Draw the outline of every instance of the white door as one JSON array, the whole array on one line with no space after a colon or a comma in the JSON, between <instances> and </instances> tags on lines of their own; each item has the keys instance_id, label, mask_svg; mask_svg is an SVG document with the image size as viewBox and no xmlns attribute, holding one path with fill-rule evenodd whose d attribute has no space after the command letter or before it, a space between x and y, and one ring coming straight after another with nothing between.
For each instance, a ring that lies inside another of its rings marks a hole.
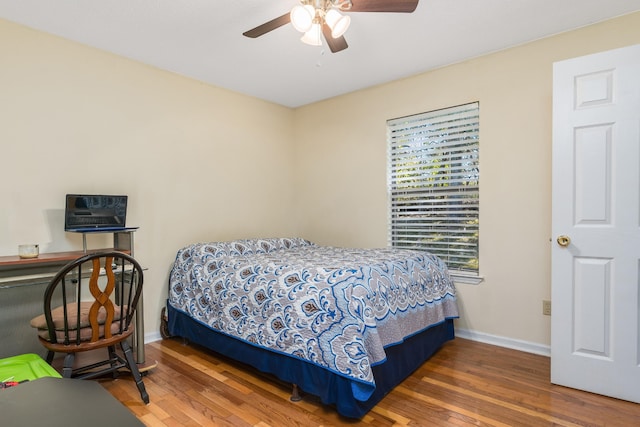
<instances>
[{"instance_id":1,"label":"white door","mask_svg":"<svg viewBox=\"0 0 640 427\"><path fill-rule=\"evenodd\" d=\"M640 45L555 63L553 68L552 295L551 382L557 384L640 403L640 295L639 291L640 245Z\"/></svg>"}]
</instances>

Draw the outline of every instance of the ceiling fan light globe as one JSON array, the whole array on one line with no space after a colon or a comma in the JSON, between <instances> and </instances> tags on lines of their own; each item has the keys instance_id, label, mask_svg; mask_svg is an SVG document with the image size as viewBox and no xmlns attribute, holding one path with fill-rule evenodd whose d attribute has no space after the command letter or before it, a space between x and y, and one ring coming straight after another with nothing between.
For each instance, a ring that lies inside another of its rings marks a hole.
<instances>
[{"instance_id":1,"label":"ceiling fan light globe","mask_svg":"<svg viewBox=\"0 0 640 427\"><path fill-rule=\"evenodd\" d=\"M331 34L333 38L339 38L346 32L349 27L351 17L340 14L336 9L330 9L325 16L325 21L331 30Z\"/></svg>"},{"instance_id":2,"label":"ceiling fan light globe","mask_svg":"<svg viewBox=\"0 0 640 427\"><path fill-rule=\"evenodd\" d=\"M321 24L312 24L311 29L305 33L301 40L303 42L310 45L315 46L322 46L322 41L321 37L322 35L321 28Z\"/></svg>"},{"instance_id":3,"label":"ceiling fan light globe","mask_svg":"<svg viewBox=\"0 0 640 427\"><path fill-rule=\"evenodd\" d=\"M298 5L291 10L290 15L291 22L295 29L303 33L307 32L311 29L315 15L315 9L310 5Z\"/></svg>"}]
</instances>

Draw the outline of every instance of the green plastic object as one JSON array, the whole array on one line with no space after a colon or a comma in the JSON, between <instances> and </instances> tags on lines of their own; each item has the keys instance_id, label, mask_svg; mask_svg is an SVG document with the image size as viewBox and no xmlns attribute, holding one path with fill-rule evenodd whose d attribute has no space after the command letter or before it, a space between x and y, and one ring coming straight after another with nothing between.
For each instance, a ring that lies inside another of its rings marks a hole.
<instances>
[{"instance_id":1,"label":"green plastic object","mask_svg":"<svg viewBox=\"0 0 640 427\"><path fill-rule=\"evenodd\" d=\"M29 380L29 381L44 377L50 377L61 378L61 375L44 360L36 354L29 353L0 359L0 382L14 381L19 382Z\"/></svg>"}]
</instances>

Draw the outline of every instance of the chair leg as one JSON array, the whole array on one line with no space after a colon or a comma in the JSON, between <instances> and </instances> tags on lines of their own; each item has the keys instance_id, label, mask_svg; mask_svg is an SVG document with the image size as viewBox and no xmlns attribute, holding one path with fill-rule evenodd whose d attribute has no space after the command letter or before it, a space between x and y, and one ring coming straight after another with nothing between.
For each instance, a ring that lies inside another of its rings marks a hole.
<instances>
[{"instance_id":1,"label":"chair leg","mask_svg":"<svg viewBox=\"0 0 640 427\"><path fill-rule=\"evenodd\" d=\"M62 374L63 374L63 378L70 378L72 377L73 367L75 357L75 353L67 353L64 359L63 365L63 369Z\"/></svg>"},{"instance_id":2,"label":"chair leg","mask_svg":"<svg viewBox=\"0 0 640 427\"><path fill-rule=\"evenodd\" d=\"M145 404L149 404L149 396L143 383L142 378L137 365L133 357L133 353L131 348L127 341L124 340L119 343L121 347L126 359L128 367L130 370L133 376L142 399Z\"/></svg>"},{"instance_id":3,"label":"chair leg","mask_svg":"<svg viewBox=\"0 0 640 427\"><path fill-rule=\"evenodd\" d=\"M50 366L53 361L54 356L54 352L49 350L48 352L47 350L46 361Z\"/></svg>"},{"instance_id":4,"label":"chair leg","mask_svg":"<svg viewBox=\"0 0 640 427\"><path fill-rule=\"evenodd\" d=\"M117 367L115 366L118 365L118 360L115 346L108 346L108 354L111 368ZM117 369L112 372L112 378L116 379L119 375L119 374Z\"/></svg>"}]
</instances>

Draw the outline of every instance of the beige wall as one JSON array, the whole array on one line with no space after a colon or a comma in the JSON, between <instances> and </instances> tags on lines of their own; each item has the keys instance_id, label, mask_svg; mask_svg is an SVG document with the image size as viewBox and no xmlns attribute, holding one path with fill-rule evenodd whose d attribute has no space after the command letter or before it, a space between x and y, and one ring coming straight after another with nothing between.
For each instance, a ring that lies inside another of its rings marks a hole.
<instances>
[{"instance_id":1,"label":"beige wall","mask_svg":"<svg viewBox=\"0 0 640 427\"><path fill-rule=\"evenodd\" d=\"M305 236L320 243L348 246L385 246L387 241L386 142L385 120L474 101L480 101L480 172L481 176L480 267L484 282L478 286L458 284L462 312L458 327L485 334L549 346L550 340L550 318L542 315L542 299L550 299L551 161L552 63L556 61L623 46L640 43L640 12L627 16L430 72L298 109L295 118L296 159L299 170L296 191L298 215Z\"/></svg>"},{"instance_id":2,"label":"beige wall","mask_svg":"<svg viewBox=\"0 0 640 427\"><path fill-rule=\"evenodd\" d=\"M135 255L148 270L145 279L145 321L147 333L159 331L159 311L166 298L168 272L179 248L191 242L249 237L294 235L292 214L293 110L207 85L0 20L0 255L16 255L18 243L39 242L42 252L82 249L81 236L64 232L63 206L66 192L128 194L130 201L128 224L141 226L135 237ZM89 247L104 247L104 238L89 237Z\"/></svg>"},{"instance_id":3,"label":"beige wall","mask_svg":"<svg viewBox=\"0 0 640 427\"><path fill-rule=\"evenodd\" d=\"M147 268L145 296L145 319L147 334L158 333L159 311L167 294L167 277L177 249L191 242L262 236L298 235L324 244L367 247L386 246L387 218L385 123L387 119L478 100L481 107L481 272L486 280L478 286L458 285L462 312L459 328L546 345L550 344L549 318L541 315L541 300L550 297L551 67L554 61L640 42L640 13L635 14L410 78L292 110L207 85L0 20L0 180L0 255L16 254L18 243L39 242L43 252L81 248L81 237L63 232L63 202L65 192L127 193L131 198L130 223L141 227L136 236L136 255ZM89 243L99 246L104 242L94 239Z\"/></svg>"}]
</instances>

